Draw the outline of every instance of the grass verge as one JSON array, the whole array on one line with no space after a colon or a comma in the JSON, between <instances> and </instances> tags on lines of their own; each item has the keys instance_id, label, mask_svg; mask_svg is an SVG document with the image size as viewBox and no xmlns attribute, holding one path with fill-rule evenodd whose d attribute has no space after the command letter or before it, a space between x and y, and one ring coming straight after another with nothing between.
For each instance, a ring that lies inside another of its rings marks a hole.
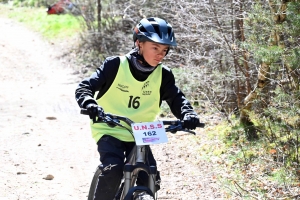
<instances>
[{"instance_id":1,"label":"grass verge","mask_svg":"<svg viewBox=\"0 0 300 200\"><path fill-rule=\"evenodd\" d=\"M299 188L300 184L299 176L297 176L297 167L288 165L283 161L276 159L273 151L269 151L271 143L269 143L263 136L261 139L254 141L247 141L244 130L240 125L237 119L232 119L230 124L223 122L211 129L206 129L206 134L211 138L218 138L219 144L218 148L211 146L207 148L202 147L201 152L205 151L209 161L217 163L220 170L218 173L218 179L226 193L229 199L283 199L288 200L296 198L300 192Z\"/></svg>"},{"instance_id":2,"label":"grass verge","mask_svg":"<svg viewBox=\"0 0 300 200\"><path fill-rule=\"evenodd\" d=\"M22 23L31 28L31 29L40 33L46 38L50 40L64 39L76 36L81 30L80 23L80 18L67 14L63 15L47 15L46 8L38 8L18 7L14 7L7 4L0 4L0 16L7 17L13 19Z\"/></svg>"}]
</instances>

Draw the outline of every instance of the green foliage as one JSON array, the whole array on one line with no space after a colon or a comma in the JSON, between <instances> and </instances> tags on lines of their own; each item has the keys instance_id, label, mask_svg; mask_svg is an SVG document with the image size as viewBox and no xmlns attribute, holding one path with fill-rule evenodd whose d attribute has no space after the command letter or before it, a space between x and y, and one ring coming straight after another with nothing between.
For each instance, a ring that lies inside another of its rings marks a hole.
<instances>
[{"instance_id":1,"label":"green foliage","mask_svg":"<svg viewBox=\"0 0 300 200\"><path fill-rule=\"evenodd\" d=\"M260 113L255 110L249 113L250 118L254 123L257 128L260 132L260 138L266 142L263 146L265 150L273 152L273 159L281 163L286 167L290 166L295 167L300 163L300 157L298 152L300 151L300 134L299 130L300 124L300 114L299 110L300 106L299 99L299 91L293 90L293 86L288 84L278 86L269 94L273 95L269 98L267 106L260 108ZM264 101L265 104L265 99L263 96L255 102L258 104Z\"/></svg>"},{"instance_id":2,"label":"green foliage","mask_svg":"<svg viewBox=\"0 0 300 200\"><path fill-rule=\"evenodd\" d=\"M284 60L288 61L288 63L292 70L294 70L299 69L300 65L299 61L300 55L300 47L296 47L291 50L291 51L286 53L284 59Z\"/></svg>"},{"instance_id":3,"label":"green foliage","mask_svg":"<svg viewBox=\"0 0 300 200\"><path fill-rule=\"evenodd\" d=\"M263 4L256 3L252 8L251 12L249 12L248 16L245 21L246 37L246 41L242 43L242 47L246 49L251 52L254 60L258 63L264 62L269 63L277 62L281 57L284 50L281 46L275 45L273 40L274 40L273 34L275 34L275 30L278 32L282 31L283 27L274 23L273 17L269 9L265 9Z\"/></svg>"},{"instance_id":4,"label":"green foliage","mask_svg":"<svg viewBox=\"0 0 300 200\"><path fill-rule=\"evenodd\" d=\"M46 0L12 0L11 3L13 6L20 7L34 7L38 8L39 7L46 6Z\"/></svg>"},{"instance_id":5,"label":"green foliage","mask_svg":"<svg viewBox=\"0 0 300 200\"><path fill-rule=\"evenodd\" d=\"M279 60L283 51L283 50L281 47L277 46L268 46L262 45L258 47L256 47L251 51L253 51L253 55L255 59L258 63L263 62L267 63L271 63L275 62Z\"/></svg>"},{"instance_id":6,"label":"green foliage","mask_svg":"<svg viewBox=\"0 0 300 200\"><path fill-rule=\"evenodd\" d=\"M296 1L292 2L289 3L287 9L287 13L286 11L288 22L284 24L287 26L287 29L285 30L293 36L298 36L300 31L300 11L299 13L300 7L300 3Z\"/></svg>"},{"instance_id":7,"label":"green foliage","mask_svg":"<svg viewBox=\"0 0 300 200\"><path fill-rule=\"evenodd\" d=\"M287 185L290 185L294 183L296 181L293 179L288 177L292 174L287 170L290 168L281 168L277 170L275 170L271 173L270 180L273 180L279 183L280 184L285 185L283 184Z\"/></svg>"},{"instance_id":8,"label":"green foliage","mask_svg":"<svg viewBox=\"0 0 300 200\"><path fill-rule=\"evenodd\" d=\"M286 165L289 165L294 162L299 163L299 157L296 153L300 150L298 144L299 140L297 130L299 126L299 68L299 44L298 39L300 35L299 28L300 23L299 2L287 2L286 16L280 16L282 20L273 21L279 18L279 12L274 12L285 2L277 1L278 5L274 5L275 11L271 11L264 2L257 3L253 6L251 11L245 21L246 35L246 40L241 46L251 53L251 59L258 64L267 63L270 67L270 72L267 73L267 80L268 84L265 89L257 93L258 99L253 102L252 111L250 117L252 122L254 122L260 131L262 139L266 139L280 155L276 155L277 159ZM286 145L290 146L288 152L283 150ZM267 145L265 149L271 149Z\"/></svg>"},{"instance_id":9,"label":"green foliage","mask_svg":"<svg viewBox=\"0 0 300 200\"><path fill-rule=\"evenodd\" d=\"M270 31L271 29L274 25L274 21L272 20L272 16L269 9L265 9L263 5L264 4L262 4L257 3L252 6L250 13L248 10L247 15L248 13L247 17L244 22L245 22L246 35L246 39L249 45L253 43L253 44L257 44L266 45L268 42Z\"/></svg>"}]
</instances>

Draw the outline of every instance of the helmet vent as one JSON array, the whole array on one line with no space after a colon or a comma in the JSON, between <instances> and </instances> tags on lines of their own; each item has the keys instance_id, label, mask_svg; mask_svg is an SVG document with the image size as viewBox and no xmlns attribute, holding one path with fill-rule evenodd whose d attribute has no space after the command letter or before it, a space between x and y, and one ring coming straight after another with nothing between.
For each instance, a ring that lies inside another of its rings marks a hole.
<instances>
[{"instance_id":1,"label":"helmet vent","mask_svg":"<svg viewBox=\"0 0 300 200\"><path fill-rule=\"evenodd\" d=\"M155 32L160 36L158 37L162 38L161 32L158 25L153 25Z\"/></svg>"},{"instance_id":2,"label":"helmet vent","mask_svg":"<svg viewBox=\"0 0 300 200\"><path fill-rule=\"evenodd\" d=\"M140 32L144 32L143 33L148 31L142 26L140 28Z\"/></svg>"},{"instance_id":3,"label":"helmet vent","mask_svg":"<svg viewBox=\"0 0 300 200\"><path fill-rule=\"evenodd\" d=\"M168 27L168 36L170 37L172 32L172 28L170 27ZM171 39L173 39L172 37Z\"/></svg>"}]
</instances>

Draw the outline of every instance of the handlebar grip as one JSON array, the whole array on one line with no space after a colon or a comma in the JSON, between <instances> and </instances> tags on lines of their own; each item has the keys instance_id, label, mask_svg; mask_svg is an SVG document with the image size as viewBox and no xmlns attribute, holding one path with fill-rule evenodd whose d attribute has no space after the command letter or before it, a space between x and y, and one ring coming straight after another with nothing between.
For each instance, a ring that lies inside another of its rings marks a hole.
<instances>
[{"instance_id":1,"label":"handlebar grip","mask_svg":"<svg viewBox=\"0 0 300 200\"><path fill-rule=\"evenodd\" d=\"M174 123L178 122L176 121L171 121L163 120L163 124L166 125L174 125Z\"/></svg>"},{"instance_id":2,"label":"handlebar grip","mask_svg":"<svg viewBox=\"0 0 300 200\"><path fill-rule=\"evenodd\" d=\"M80 112L80 114L87 115L89 115L89 113L87 109L82 108Z\"/></svg>"},{"instance_id":3,"label":"handlebar grip","mask_svg":"<svg viewBox=\"0 0 300 200\"><path fill-rule=\"evenodd\" d=\"M206 124L202 123L199 122L197 126L197 127L204 128L206 126L204 125Z\"/></svg>"},{"instance_id":4,"label":"handlebar grip","mask_svg":"<svg viewBox=\"0 0 300 200\"><path fill-rule=\"evenodd\" d=\"M163 121L164 125L173 125L177 123L175 122L179 123L177 122L180 122L184 124L184 122L182 121L172 121L173 120L169 121L165 120L167 121ZM199 122L196 127L204 128L205 127L205 123L203 123Z\"/></svg>"}]
</instances>

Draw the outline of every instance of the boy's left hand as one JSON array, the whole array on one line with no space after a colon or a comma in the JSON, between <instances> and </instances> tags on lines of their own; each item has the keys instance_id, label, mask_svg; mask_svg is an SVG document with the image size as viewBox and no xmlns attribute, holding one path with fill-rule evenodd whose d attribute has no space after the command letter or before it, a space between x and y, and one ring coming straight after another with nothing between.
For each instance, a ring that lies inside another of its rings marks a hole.
<instances>
[{"instance_id":1,"label":"boy's left hand","mask_svg":"<svg viewBox=\"0 0 300 200\"><path fill-rule=\"evenodd\" d=\"M188 113L186 114L185 115L183 119L184 123L184 127L190 130L194 130L196 128L200 121L199 122L199 117L195 114Z\"/></svg>"}]
</instances>

